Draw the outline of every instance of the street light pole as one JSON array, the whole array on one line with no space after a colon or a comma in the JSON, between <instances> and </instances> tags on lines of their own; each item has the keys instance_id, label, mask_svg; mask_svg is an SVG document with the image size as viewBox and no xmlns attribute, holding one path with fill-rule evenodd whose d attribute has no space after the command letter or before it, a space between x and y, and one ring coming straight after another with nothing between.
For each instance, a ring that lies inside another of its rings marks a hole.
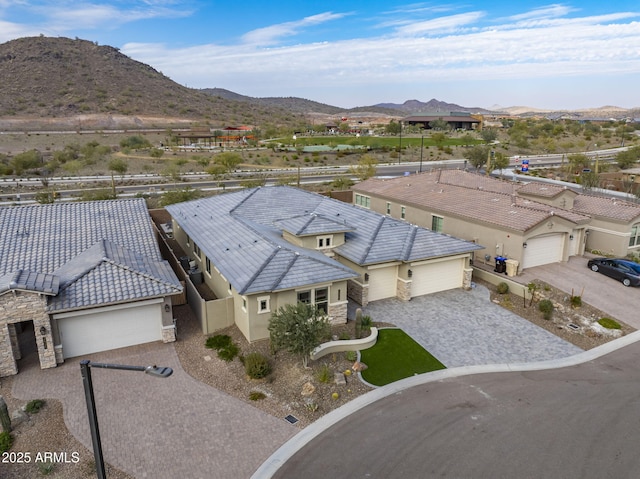
<instances>
[{"instance_id":1,"label":"street light pole","mask_svg":"<svg viewBox=\"0 0 640 479\"><path fill-rule=\"evenodd\" d=\"M419 171L421 174L422 170L423 152L423 147L424 135L422 135L421 138L421 145L420 158L420 162Z\"/></svg>"},{"instance_id":2,"label":"street light pole","mask_svg":"<svg viewBox=\"0 0 640 479\"><path fill-rule=\"evenodd\" d=\"M93 363L85 359L80 362L81 373L83 382L93 448L97 475L98 479L106 479L106 474L104 462L98 422L91 372L91 368L97 368L114 369L134 371L141 371L153 376L164 378L171 376L173 371L170 367L144 366L134 366L115 364Z\"/></svg>"}]
</instances>

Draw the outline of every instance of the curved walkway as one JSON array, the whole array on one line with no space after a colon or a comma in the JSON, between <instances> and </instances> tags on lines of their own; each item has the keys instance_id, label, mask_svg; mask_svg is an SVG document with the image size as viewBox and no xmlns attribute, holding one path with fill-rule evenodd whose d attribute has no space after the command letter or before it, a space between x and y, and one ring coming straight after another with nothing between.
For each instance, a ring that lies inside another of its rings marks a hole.
<instances>
[{"instance_id":1,"label":"curved walkway","mask_svg":"<svg viewBox=\"0 0 640 479\"><path fill-rule=\"evenodd\" d=\"M285 421L274 417L228 395L195 380L182 369L173 345L155 343L86 356L93 362L169 366L175 371L168 379L159 379L136 372L91 369L104 456L106 462L137 478L171 479L180 478L247 478L276 449L298 431ZM55 398L63 403L65 424L72 434L90 450L92 450L83 385L78 361L85 358L70 359L55 369L41 370L37 366L25 368L16 376L12 392L14 396L22 399Z\"/></svg>"}]
</instances>

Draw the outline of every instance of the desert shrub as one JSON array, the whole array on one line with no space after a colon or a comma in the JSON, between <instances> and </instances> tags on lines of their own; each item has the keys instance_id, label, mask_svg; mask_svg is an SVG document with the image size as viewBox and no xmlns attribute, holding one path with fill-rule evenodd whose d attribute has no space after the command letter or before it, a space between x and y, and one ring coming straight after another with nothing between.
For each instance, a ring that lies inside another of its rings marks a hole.
<instances>
[{"instance_id":1,"label":"desert shrub","mask_svg":"<svg viewBox=\"0 0 640 479\"><path fill-rule=\"evenodd\" d=\"M54 470L54 463L47 461L48 462L43 462L39 463L38 468L41 474L44 475L50 475Z\"/></svg>"},{"instance_id":2,"label":"desert shrub","mask_svg":"<svg viewBox=\"0 0 640 479\"><path fill-rule=\"evenodd\" d=\"M243 361L246 374L253 379L260 379L265 377L271 373L271 366L267 358L262 354L257 352L253 352L244 357L244 361Z\"/></svg>"},{"instance_id":3,"label":"desert shrub","mask_svg":"<svg viewBox=\"0 0 640 479\"><path fill-rule=\"evenodd\" d=\"M10 449L13 443L13 438L9 432L5 431L5 432L0 433L0 453L4 453Z\"/></svg>"},{"instance_id":4,"label":"desert shrub","mask_svg":"<svg viewBox=\"0 0 640 479\"><path fill-rule=\"evenodd\" d=\"M507 294L509 291L509 285L505 282L501 282L497 285L496 290L498 294Z\"/></svg>"},{"instance_id":5,"label":"desert shrub","mask_svg":"<svg viewBox=\"0 0 640 479\"><path fill-rule=\"evenodd\" d=\"M582 306L582 298L583 297L579 296L572 295L570 298L570 303L572 307L577 308Z\"/></svg>"},{"instance_id":6,"label":"desert shrub","mask_svg":"<svg viewBox=\"0 0 640 479\"><path fill-rule=\"evenodd\" d=\"M37 399L29 401L25 407L25 411L30 414L34 414L39 412L40 409L44 406L45 402L45 401L40 399Z\"/></svg>"},{"instance_id":7,"label":"desert shrub","mask_svg":"<svg viewBox=\"0 0 640 479\"><path fill-rule=\"evenodd\" d=\"M602 317L604 318L600 318L597 322L602 326L608 329L621 329L621 325L616 320L606 317Z\"/></svg>"},{"instance_id":8,"label":"desert shrub","mask_svg":"<svg viewBox=\"0 0 640 479\"><path fill-rule=\"evenodd\" d=\"M346 351L345 354L345 359L348 361L356 361L357 357L357 352L355 351Z\"/></svg>"},{"instance_id":9,"label":"desert shrub","mask_svg":"<svg viewBox=\"0 0 640 479\"><path fill-rule=\"evenodd\" d=\"M231 342L230 344L225 347L219 348L217 351L217 356L221 359L228 362L232 361L239 353L239 347L235 343Z\"/></svg>"},{"instance_id":10,"label":"desert shrub","mask_svg":"<svg viewBox=\"0 0 640 479\"><path fill-rule=\"evenodd\" d=\"M265 394L259 391L251 391L249 394L249 399L253 401L264 399L266 396Z\"/></svg>"},{"instance_id":11,"label":"desert shrub","mask_svg":"<svg viewBox=\"0 0 640 479\"><path fill-rule=\"evenodd\" d=\"M543 314L544 319L549 320L551 319L553 313L554 307L552 301L548 299L545 299L540 301L538 307L539 309Z\"/></svg>"},{"instance_id":12,"label":"desert shrub","mask_svg":"<svg viewBox=\"0 0 640 479\"><path fill-rule=\"evenodd\" d=\"M205 346L210 349L216 349L216 350L227 347L232 343L231 337L227 335L222 335L218 334L208 338L205 343Z\"/></svg>"},{"instance_id":13,"label":"desert shrub","mask_svg":"<svg viewBox=\"0 0 640 479\"><path fill-rule=\"evenodd\" d=\"M371 327L373 323L372 318L368 315L363 315L361 321L361 326L363 330L369 330Z\"/></svg>"},{"instance_id":14,"label":"desert shrub","mask_svg":"<svg viewBox=\"0 0 640 479\"><path fill-rule=\"evenodd\" d=\"M331 381L332 377L332 372L328 365L324 364L316 374L316 378L319 382L324 383L328 383Z\"/></svg>"},{"instance_id":15,"label":"desert shrub","mask_svg":"<svg viewBox=\"0 0 640 479\"><path fill-rule=\"evenodd\" d=\"M339 338L341 340L350 340L351 338L350 334L348 332L344 331L340 333Z\"/></svg>"}]
</instances>

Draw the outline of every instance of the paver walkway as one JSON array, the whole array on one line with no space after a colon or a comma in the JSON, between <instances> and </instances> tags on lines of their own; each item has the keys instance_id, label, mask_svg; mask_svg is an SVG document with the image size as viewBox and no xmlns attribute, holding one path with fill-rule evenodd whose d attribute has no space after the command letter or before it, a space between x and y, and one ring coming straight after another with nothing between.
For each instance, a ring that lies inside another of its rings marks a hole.
<instances>
[{"instance_id":1,"label":"paver walkway","mask_svg":"<svg viewBox=\"0 0 640 479\"><path fill-rule=\"evenodd\" d=\"M372 302L362 312L371 316L373 320L393 323L403 330L449 368L461 366L540 361L565 357L580 353L581 349L505 309L491 302L488 289L478 284L471 291L457 289L414 298L407 302L396 299L388 299Z\"/></svg>"},{"instance_id":2,"label":"paver walkway","mask_svg":"<svg viewBox=\"0 0 640 479\"><path fill-rule=\"evenodd\" d=\"M174 369L173 375L166 379L159 379L137 372L91 369L105 461L137 478L163 479L234 478L248 478L270 454L299 431L282 419L278 419L226 394L197 381L185 373L181 367L173 344L152 343L87 356L92 362L168 366ZM15 379L12 395L22 399L53 398L63 401L65 423L72 434L91 450L91 441L83 385L78 360L70 359L55 369L40 370L38 366L24 368Z\"/></svg>"}]
</instances>

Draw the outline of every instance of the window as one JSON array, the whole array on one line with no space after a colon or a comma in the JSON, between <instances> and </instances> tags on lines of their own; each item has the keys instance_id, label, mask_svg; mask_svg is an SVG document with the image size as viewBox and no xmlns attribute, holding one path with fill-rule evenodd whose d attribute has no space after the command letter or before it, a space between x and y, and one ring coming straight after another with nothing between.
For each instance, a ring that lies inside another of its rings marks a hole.
<instances>
[{"instance_id":1,"label":"window","mask_svg":"<svg viewBox=\"0 0 640 479\"><path fill-rule=\"evenodd\" d=\"M332 237L330 236L326 236L324 237L318 237L318 248L330 248L332 245Z\"/></svg>"},{"instance_id":2,"label":"window","mask_svg":"<svg viewBox=\"0 0 640 479\"><path fill-rule=\"evenodd\" d=\"M247 301L246 297L242 297L242 307L243 311L247 312Z\"/></svg>"},{"instance_id":3,"label":"window","mask_svg":"<svg viewBox=\"0 0 640 479\"><path fill-rule=\"evenodd\" d=\"M324 314L328 314L329 292L328 288L318 288L318 289L306 291L298 291L297 296L298 302L309 304L313 304Z\"/></svg>"},{"instance_id":4,"label":"window","mask_svg":"<svg viewBox=\"0 0 640 479\"><path fill-rule=\"evenodd\" d=\"M194 253L197 257L201 259L201 251L198 245L194 243L193 248L194 246Z\"/></svg>"},{"instance_id":5,"label":"window","mask_svg":"<svg viewBox=\"0 0 640 479\"><path fill-rule=\"evenodd\" d=\"M189 246L191 241L189 236L187 233L186 238L186 245Z\"/></svg>"},{"instance_id":6,"label":"window","mask_svg":"<svg viewBox=\"0 0 640 479\"><path fill-rule=\"evenodd\" d=\"M258 302L258 313L269 313L270 311L270 297L268 296L262 296L264 297L259 297L257 298Z\"/></svg>"},{"instance_id":7,"label":"window","mask_svg":"<svg viewBox=\"0 0 640 479\"><path fill-rule=\"evenodd\" d=\"M442 232L443 228L443 218L438 216L433 215L432 218L432 225L431 227L432 231L438 232Z\"/></svg>"},{"instance_id":8,"label":"window","mask_svg":"<svg viewBox=\"0 0 640 479\"><path fill-rule=\"evenodd\" d=\"M302 291L298 292L297 297L298 302L304 303L307 304L311 303L311 291Z\"/></svg>"},{"instance_id":9,"label":"window","mask_svg":"<svg viewBox=\"0 0 640 479\"><path fill-rule=\"evenodd\" d=\"M328 312L328 288L315 289L315 304L319 311L326 315Z\"/></svg>"},{"instance_id":10,"label":"window","mask_svg":"<svg viewBox=\"0 0 640 479\"><path fill-rule=\"evenodd\" d=\"M392 203L388 202L386 204L386 214L389 215L391 214L391 204Z\"/></svg>"},{"instance_id":11,"label":"window","mask_svg":"<svg viewBox=\"0 0 640 479\"><path fill-rule=\"evenodd\" d=\"M366 208L370 208L370 197L369 197L355 193L355 204Z\"/></svg>"},{"instance_id":12,"label":"window","mask_svg":"<svg viewBox=\"0 0 640 479\"><path fill-rule=\"evenodd\" d=\"M631 233L629 242L629 246L631 247L636 246L640 246L640 224L635 224L631 229Z\"/></svg>"},{"instance_id":13,"label":"window","mask_svg":"<svg viewBox=\"0 0 640 479\"><path fill-rule=\"evenodd\" d=\"M206 267L206 271L210 276L211 274L211 262L209 258L207 257L205 263Z\"/></svg>"},{"instance_id":14,"label":"window","mask_svg":"<svg viewBox=\"0 0 640 479\"><path fill-rule=\"evenodd\" d=\"M406 208L405 206L401 206L401 218L404 219L405 219L406 215Z\"/></svg>"}]
</instances>

